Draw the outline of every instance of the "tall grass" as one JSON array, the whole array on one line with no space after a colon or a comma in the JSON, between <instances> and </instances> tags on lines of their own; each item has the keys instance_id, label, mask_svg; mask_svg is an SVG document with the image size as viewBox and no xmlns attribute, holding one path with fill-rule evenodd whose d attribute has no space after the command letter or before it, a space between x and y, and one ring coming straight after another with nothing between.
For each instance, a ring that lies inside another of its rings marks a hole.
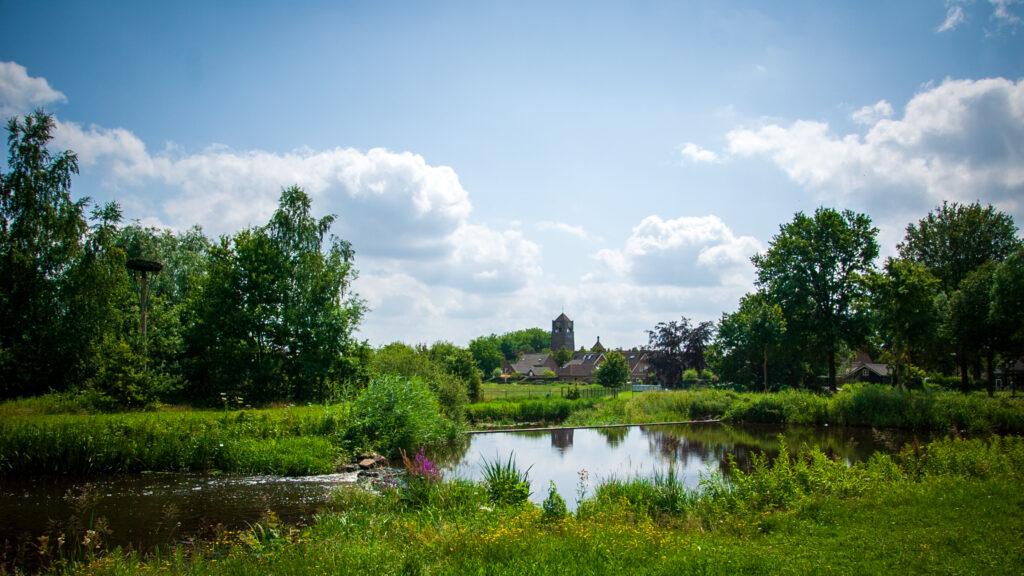
<instances>
[{"instance_id":1,"label":"tall grass","mask_svg":"<svg viewBox=\"0 0 1024 576\"><path fill-rule=\"evenodd\" d=\"M468 405L466 412L468 421L472 423L486 422L503 423L525 422L538 423L557 423L563 421L575 412L589 408L598 403L599 399L585 398L573 400L558 398L527 400L517 402L493 401Z\"/></svg>"},{"instance_id":2,"label":"tall grass","mask_svg":"<svg viewBox=\"0 0 1024 576\"><path fill-rule=\"evenodd\" d=\"M153 471L205 471L212 470L271 473L293 475L323 473L333 470L343 453L343 436L349 417L348 405L229 412L202 411L134 413L107 415L65 415L6 418L0 425L0 476L51 474L87 474Z\"/></svg>"},{"instance_id":3,"label":"tall grass","mask_svg":"<svg viewBox=\"0 0 1024 576\"><path fill-rule=\"evenodd\" d=\"M635 395L629 400L607 400L596 403L590 408L575 411L566 422L573 425L630 424L710 419L719 419L725 422L813 425L836 425L940 431L961 431L973 433L1024 433L1024 398L1013 398L1003 395L990 398L980 392L965 396L956 392L931 390L900 392L890 387L877 385L852 385L831 396L821 395L803 391L789 390L776 393L739 393L721 390L650 392Z\"/></svg>"}]
</instances>

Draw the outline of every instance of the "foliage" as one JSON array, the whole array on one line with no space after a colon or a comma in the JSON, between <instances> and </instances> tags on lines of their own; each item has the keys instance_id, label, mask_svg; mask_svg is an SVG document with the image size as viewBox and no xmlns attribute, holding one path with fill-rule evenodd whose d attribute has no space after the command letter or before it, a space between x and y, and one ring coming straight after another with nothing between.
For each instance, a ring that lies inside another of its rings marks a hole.
<instances>
[{"instance_id":1,"label":"foliage","mask_svg":"<svg viewBox=\"0 0 1024 576\"><path fill-rule=\"evenodd\" d=\"M628 379L629 375L629 365L627 360L618 351L610 351L604 354L605 361L601 364L597 370L596 379L597 383L604 387L617 389L622 387Z\"/></svg>"},{"instance_id":2,"label":"foliage","mask_svg":"<svg viewBox=\"0 0 1024 576\"><path fill-rule=\"evenodd\" d=\"M458 425L442 416L437 398L423 381L418 379L406 379L394 376L379 376L373 378L352 405L352 423L346 434L346 438L351 446L376 450L385 456L396 457L403 451L409 452L420 446L440 444L453 437L458 432Z\"/></svg>"},{"instance_id":3,"label":"foliage","mask_svg":"<svg viewBox=\"0 0 1024 576\"><path fill-rule=\"evenodd\" d=\"M902 257L919 263L924 266L939 280L940 288L948 302L945 337L955 351L961 378L961 390L965 393L969 392L968 367L979 352L987 354L991 365L997 338L998 318L994 326L989 323L990 295L995 267L1022 246L1012 217L989 206L983 207L978 203L962 204L945 202L916 224L908 225L905 238L898 247Z\"/></svg>"},{"instance_id":4,"label":"foliage","mask_svg":"<svg viewBox=\"0 0 1024 576\"><path fill-rule=\"evenodd\" d=\"M896 382L902 388L909 377L909 365L922 363L926 352L934 342L939 322L939 312L935 303L939 281L921 265L911 261L888 258L884 266L884 274L876 275L872 282L872 305L878 319L880 333L891 349L891 356L894 361Z\"/></svg>"},{"instance_id":5,"label":"foliage","mask_svg":"<svg viewBox=\"0 0 1024 576\"><path fill-rule=\"evenodd\" d=\"M561 367L568 363L572 359L573 355L573 351L570 350L563 346L557 350L553 351L552 355L558 366Z\"/></svg>"},{"instance_id":6,"label":"foliage","mask_svg":"<svg viewBox=\"0 0 1024 576\"><path fill-rule=\"evenodd\" d=\"M375 350L368 362L368 369L371 374L396 376L407 379L418 379L426 382L437 397L443 412L450 420L461 421L464 417L470 386L479 394L479 377L470 353L447 342L437 342L429 348L420 344L415 347L396 342Z\"/></svg>"},{"instance_id":7,"label":"foliage","mask_svg":"<svg viewBox=\"0 0 1024 576\"><path fill-rule=\"evenodd\" d=\"M78 173L77 156L68 150L54 155L47 148L55 126L53 118L40 110L22 120L13 117L8 123L8 172L0 171L0 326L0 398L45 392L49 388L65 390L74 382L83 351L78 349L74 323L62 301L77 290L72 273L84 250L82 239L87 230L84 214L88 199L72 200L70 193L71 176Z\"/></svg>"},{"instance_id":8,"label":"foliage","mask_svg":"<svg viewBox=\"0 0 1024 576\"><path fill-rule=\"evenodd\" d=\"M689 331L689 321L684 317L679 321L659 322L652 331L648 331L649 342L647 347L648 355L648 362L661 385L667 387L677 387L680 382L682 373L685 368L685 349L686 337Z\"/></svg>"},{"instance_id":9,"label":"foliage","mask_svg":"<svg viewBox=\"0 0 1024 576\"><path fill-rule=\"evenodd\" d=\"M867 296L866 276L872 271L874 260L878 254L877 233L868 216L847 211L818 208L812 218L799 211L793 221L780 227L780 232L772 240L766 253L754 256L752 260L757 269L757 286L765 292L771 301L779 304L786 318L788 335L802 349L821 352L827 359L829 388L835 391L836 379L835 356L843 343L858 343L864 339L867 327L864 302Z\"/></svg>"},{"instance_id":10,"label":"foliage","mask_svg":"<svg viewBox=\"0 0 1024 576\"><path fill-rule=\"evenodd\" d=\"M421 447L411 460L405 452L401 452L401 457L406 471L404 488L399 496L408 504L414 507L422 507L430 504L432 496L443 479L443 474L433 461L426 455L424 447Z\"/></svg>"},{"instance_id":11,"label":"foliage","mask_svg":"<svg viewBox=\"0 0 1024 576\"><path fill-rule=\"evenodd\" d=\"M697 490L687 491L667 474L650 479L608 480L598 486L593 497L582 502L575 517L546 522L542 511L530 506L481 509L480 491L457 481L443 481L436 490L447 495L422 508L405 507L358 490L340 490L334 508L318 516L316 524L277 541L272 553L252 545L250 534L195 545L177 544L169 551L149 555L120 551L88 557L74 570L97 575L180 573L225 574L371 573L488 574L804 574L831 571L838 573L980 573L1007 574L1019 572L1021 480L1021 439L951 440L911 448L907 458L883 456L849 467L808 450L741 473L741 488L717 475L708 476Z\"/></svg>"},{"instance_id":12,"label":"foliage","mask_svg":"<svg viewBox=\"0 0 1024 576\"><path fill-rule=\"evenodd\" d=\"M769 358L782 356L781 346L786 329L786 321L781 308L778 304L769 302L765 294L759 292L744 296L741 300L739 310L732 314L723 314L718 329L718 350L721 356L717 369L724 378L738 383L747 388L753 388L759 381L766 392L769 388ZM781 361L775 371L780 373L783 369Z\"/></svg>"},{"instance_id":13,"label":"foliage","mask_svg":"<svg viewBox=\"0 0 1024 576\"><path fill-rule=\"evenodd\" d=\"M254 402L287 399L302 401L334 398L336 385L350 375L344 357L355 352L356 344L350 337L365 312L364 303L349 291L356 274L352 264L354 253L348 242L332 237L325 247L326 236L335 217L329 216L316 220L311 215L311 199L300 188L294 187L283 190L278 209L266 226L243 230L230 238L226 237L210 249L208 272L191 304L195 321L185 335L190 371L189 377L193 397L216 398L220 393L239 394Z\"/></svg>"},{"instance_id":14,"label":"foliage","mask_svg":"<svg viewBox=\"0 0 1024 576\"><path fill-rule=\"evenodd\" d=\"M479 337L469 342L468 349L472 355L477 366L484 374L493 374L496 369L499 375L504 358L497 337L493 335Z\"/></svg>"},{"instance_id":15,"label":"foliage","mask_svg":"<svg viewBox=\"0 0 1024 576\"><path fill-rule=\"evenodd\" d=\"M898 246L902 258L923 264L941 283L943 290L949 293L958 289L961 282L974 270L986 262L1000 262L1021 246L1021 242L1016 236L1017 229L1011 216L995 209L990 205L983 208L979 203L963 204L945 202L916 224L908 225L905 238Z\"/></svg>"},{"instance_id":16,"label":"foliage","mask_svg":"<svg viewBox=\"0 0 1024 576\"><path fill-rule=\"evenodd\" d=\"M542 520L547 523L556 522L564 519L568 514L568 510L564 498L558 494L555 484L551 481L549 487L548 494L542 504Z\"/></svg>"},{"instance_id":17,"label":"foliage","mask_svg":"<svg viewBox=\"0 0 1024 576\"><path fill-rule=\"evenodd\" d=\"M46 474L73 475L123 473L136 473L144 471L219 471L297 475L326 473L334 470L343 453L341 447L350 419L347 405L229 412L197 411L170 411L98 415L36 415L31 410L51 411L31 400L0 404L0 476L28 476Z\"/></svg>"},{"instance_id":18,"label":"foliage","mask_svg":"<svg viewBox=\"0 0 1024 576\"><path fill-rule=\"evenodd\" d=\"M597 401L589 398L580 399L558 398L526 400L517 402L501 401L493 401L468 405L466 412L468 421L475 423L484 422L500 422L509 423L514 422L555 423L563 421L575 412L593 406Z\"/></svg>"},{"instance_id":19,"label":"foliage","mask_svg":"<svg viewBox=\"0 0 1024 576\"><path fill-rule=\"evenodd\" d=\"M989 315L989 323L996 331L996 346L1008 359L1014 359L1024 355L1024 246L1013 252L994 272L991 295L992 299Z\"/></svg>"},{"instance_id":20,"label":"foliage","mask_svg":"<svg viewBox=\"0 0 1024 576\"><path fill-rule=\"evenodd\" d=\"M514 460L514 453L512 453L506 462L502 462L497 456L494 461L484 461L482 467L484 482L491 503L497 506L518 506L527 503L530 493L529 472L532 466L524 470L520 470Z\"/></svg>"}]
</instances>

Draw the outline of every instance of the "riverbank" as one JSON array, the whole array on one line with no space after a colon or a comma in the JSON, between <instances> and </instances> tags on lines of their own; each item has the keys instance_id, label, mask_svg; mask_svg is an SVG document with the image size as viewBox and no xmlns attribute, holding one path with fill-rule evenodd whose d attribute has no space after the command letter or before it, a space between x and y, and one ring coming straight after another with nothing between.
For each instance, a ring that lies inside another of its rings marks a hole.
<instances>
[{"instance_id":1,"label":"riverbank","mask_svg":"<svg viewBox=\"0 0 1024 576\"><path fill-rule=\"evenodd\" d=\"M876 385L849 385L833 396L793 390L767 394L712 390L653 392L634 394L627 398L527 400L519 402L491 402L468 405L466 411L470 424L491 423L515 424L526 422L538 424L556 422L566 426L584 426L702 420L718 420L729 423L758 423L792 425L873 427L927 431L1018 434L1024 433L1024 398L1001 394L991 398L980 392L967 395L949 391L899 391L891 387Z\"/></svg>"},{"instance_id":2,"label":"riverbank","mask_svg":"<svg viewBox=\"0 0 1024 576\"><path fill-rule=\"evenodd\" d=\"M671 477L605 483L572 515L558 512L556 504L503 506L488 498L487 486L458 480L422 483L414 494L397 486L377 493L360 490L339 490L330 511L319 516L316 525L302 530L282 524L272 516L248 530L219 534L217 538L191 546L177 545L152 555L116 551L107 553L80 550L77 560L57 558L52 568L75 574L329 574L352 573L397 574L681 574L933 573L1018 574L1024 548L1024 495L1018 490L1024 473L1024 439L995 437L971 440L950 439L908 448L898 456L880 456L850 468L815 451L780 457L774 466L764 461L748 473L736 471L731 485L711 476L696 492L688 491ZM46 553L58 553L51 542Z\"/></svg>"}]
</instances>

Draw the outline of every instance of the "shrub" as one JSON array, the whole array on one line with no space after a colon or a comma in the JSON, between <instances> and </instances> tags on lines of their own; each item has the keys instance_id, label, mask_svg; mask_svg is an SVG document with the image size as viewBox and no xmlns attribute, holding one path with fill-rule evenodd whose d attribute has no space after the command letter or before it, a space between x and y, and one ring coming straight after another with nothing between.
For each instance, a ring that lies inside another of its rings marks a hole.
<instances>
[{"instance_id":1,"label":"shrub","mask_svg":"<svg viewBox=\"0 0 1024 576\"><path fill-rule=\"evenodd\" d=\"M542 520L545 522L554 522L567 517L568 511L565 500L558 493L555 484L551 480L549 488L548 495L542 504Z\"/></svg>"},{"instance_id":2,"label":"shrub","mask_svg":"<svg viewBox=\"0 0 1024 576\"><path fill-rule=\"evenodd\" d=\"M389 457L398 456L402 450L409 452L422 445L438 444L455 435L458 426L442 416L438 401L427 384L418 379L407 379L391 376L374 378L355 401L352 411L353 420L346 439L357 447L374 449Z\"/></svg>"},{"instance_id":3,"label":"shrub","mask_svg":"<svg viewBox=\"0 0 1024 576\"><path fill-rule=\"evenodd\" d=\"M532 466L524 471L520 470L515 462L513 453L506 462L502 462L496 457L494 461L484 461L483 466L484 483L491 503L498 506L516 506L527 502L530 495L529 482L529 471Z\"/></svg>"}]
</instances>

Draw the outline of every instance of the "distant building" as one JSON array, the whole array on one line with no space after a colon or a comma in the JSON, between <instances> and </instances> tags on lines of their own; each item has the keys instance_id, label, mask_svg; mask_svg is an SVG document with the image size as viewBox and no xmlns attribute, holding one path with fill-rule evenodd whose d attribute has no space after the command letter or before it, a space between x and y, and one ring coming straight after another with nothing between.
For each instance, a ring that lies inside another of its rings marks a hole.
<instances>
[{"instance_id":1,"label":"distant building","mask_svg":"<svg viewBox=\"0 0 1024 576\"><path fill-rule=\"evenodd\" d=\"M566 316L564 312L552 321L551 340L551 350L556 351L562 348L565 348L571 351L575 350L574 341L573 321Z\"/></svg>"},{"instance_id":2,"label":"distant building","mask_svg":"<svg viewBox=\"0 0 1024 576\"><path fill-rule=\"evenodd\" d=\"M538 380L546 378L551 379L550 373L554 373L558 380L569 382L592 382L595 370L605 361L606 348L601 344L599 336L591 349L576 351L565 365L559 366L550 353L523 353L513 362L505 362L503 369L505 374L520 374L526 379ZM563 347L571 351L574 347L574 331L573 322L564 312L552 321L551 350L556 351ZM646 353L636 349L619 351L628 360L630 371L629 382L644 382L650 370L646 360Z\"/></svg>"}]
</instances>

